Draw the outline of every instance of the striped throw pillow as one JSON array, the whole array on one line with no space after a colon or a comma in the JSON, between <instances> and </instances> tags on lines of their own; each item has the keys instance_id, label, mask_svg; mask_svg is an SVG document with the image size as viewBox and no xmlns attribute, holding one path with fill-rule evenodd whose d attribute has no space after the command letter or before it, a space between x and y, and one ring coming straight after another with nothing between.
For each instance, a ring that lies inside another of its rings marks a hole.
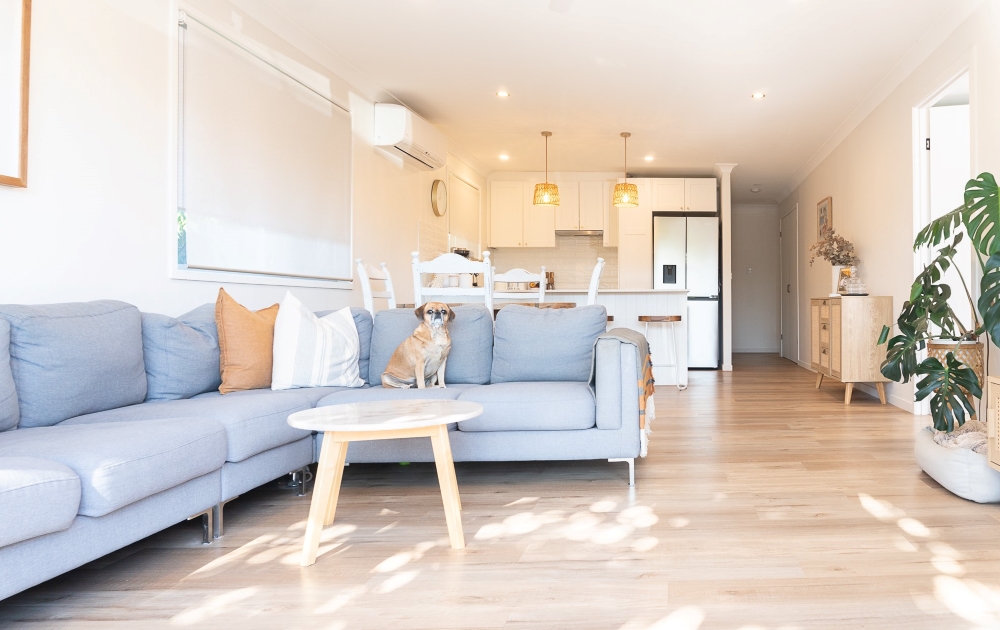
<instances>
[{"instance_id":1,"label":"striped throw pillow","mask_svg":"<svg viewBox=\"0 0 1000 630\"><path fill-rule=\"evenodd\" d=\"M359 374L360 343L357 330L349 307L318 318L288 291L280 306L274 329L273 362L271 390L280 390L296 388L333 386L356 387L364 386Z\"/></svg>"}]
</instances>

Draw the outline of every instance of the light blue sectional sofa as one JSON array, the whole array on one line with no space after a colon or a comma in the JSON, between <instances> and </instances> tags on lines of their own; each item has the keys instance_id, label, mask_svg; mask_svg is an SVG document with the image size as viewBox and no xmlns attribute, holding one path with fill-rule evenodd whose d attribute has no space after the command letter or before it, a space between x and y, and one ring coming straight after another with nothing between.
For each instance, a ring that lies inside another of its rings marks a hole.
<instances>
[{"instance_id":1,"label":"light blue sectional sofa","mask_svg":"<svg viewBox=\"0 0 1000 630\"><path fill-rule=\"evenodd\" d=\"M612 338L598 338L606 328L604 307L552 310L510 306L500 312L495 325L483 306L458 306L451 330L453 344L444 389L404 390L381 388L380 377L394 349L419 323L410 309L381 310L373 320L366 310L352 309L361 342L360 372L366 386L355 389L332 387L277 391L257 390L219 395L219 350L212 303L177 318L145 313L122 301L34 306L0 306L0 515L0 600L191 517L204 515L206 542L221 534L222 505L240 494L317 461L322 436L289 427L285 419L295 411L347 402L401 398L467 399L484 405L484 415L449 428L455 461L495 461L589 459L627 460L631 468L640 448L636 347ZM428 440L403 440L351 443L348 463L433 461Z\"/></svg>"}]
</instances>

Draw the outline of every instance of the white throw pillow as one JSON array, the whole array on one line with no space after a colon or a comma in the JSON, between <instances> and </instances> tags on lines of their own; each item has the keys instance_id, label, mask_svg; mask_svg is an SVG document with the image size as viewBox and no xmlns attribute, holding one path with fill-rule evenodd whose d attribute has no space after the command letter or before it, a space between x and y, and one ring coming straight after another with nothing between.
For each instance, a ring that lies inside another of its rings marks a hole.
<instances>
[{"instance_id":1,"label":"white throw pillow","mask_svg":"<svg viewBox=\"0 0 1000 630\"><path fill-rule=\"evenodd\" d=\"M273 348L272 391L295 388L332 386L363 387L363 382L359 374L360 340L350 308L344 308L319 318L288 291L281 304L275 323Z\"/></svg>"}]
</instances>

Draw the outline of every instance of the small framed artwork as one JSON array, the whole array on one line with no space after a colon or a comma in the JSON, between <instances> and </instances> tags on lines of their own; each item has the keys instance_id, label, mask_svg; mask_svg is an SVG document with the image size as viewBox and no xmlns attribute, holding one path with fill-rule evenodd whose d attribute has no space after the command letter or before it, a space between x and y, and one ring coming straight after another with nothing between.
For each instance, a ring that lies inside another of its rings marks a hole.
<instances>
[{"instance_id":1,"label":"small framed artwork","mask_svg":"<svg viewBox=\"0 0 1000 630\"><path fill-rule=\"evenodd\" d=\"M817 223L818 235L817 240L823 240L829 231L833 226L832 217L832 197L826 197L817 204Z\"/></svg>"},{"instance_id":2,"label":"small framed artwork","mask_svg":"<svg viewBox=\"0 0 1000 630\"><path fill-rule=\"evenodd\" d=\"M0 0L0 185L27 187L28 82L30 39L31 0Z\"/></svg>"}]
</instances>

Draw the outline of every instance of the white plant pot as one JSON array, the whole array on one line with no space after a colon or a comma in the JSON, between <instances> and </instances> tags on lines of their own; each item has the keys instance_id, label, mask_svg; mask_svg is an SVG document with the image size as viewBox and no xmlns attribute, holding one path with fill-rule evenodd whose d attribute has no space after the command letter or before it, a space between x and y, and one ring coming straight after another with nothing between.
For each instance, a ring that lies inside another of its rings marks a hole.
<instances>
[{"instance_id":1,"label":"white plant pot","mask_svg":"<svg viewBox=\"0 0 1000 630\"><path fill-rule=\"evenodd\" d=\"M830 297L835 297L839 295L838 288L841 272L846 266L840 265L832 265L832 281Z\"/></svg>"}]
</instances>

